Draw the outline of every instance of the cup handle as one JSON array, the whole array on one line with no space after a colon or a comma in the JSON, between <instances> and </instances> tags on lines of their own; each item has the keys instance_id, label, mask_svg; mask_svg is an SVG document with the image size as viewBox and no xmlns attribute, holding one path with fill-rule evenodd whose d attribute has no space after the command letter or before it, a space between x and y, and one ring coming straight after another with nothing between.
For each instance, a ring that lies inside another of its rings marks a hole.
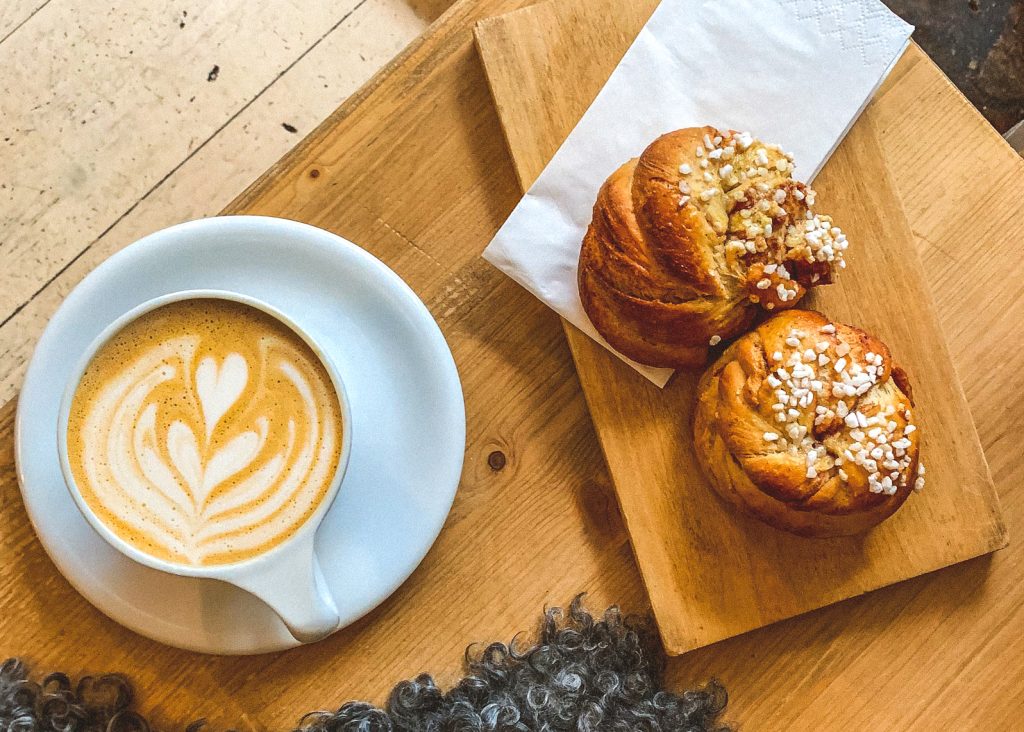
<instances>
[{"instance_id":1,"label":"cup handle","mask_svg":"<svg viewBox=\"0 0 1024 732\"><path fill-rule=\"evenodd\" d=\"M337 629L340 619L335 603L327 587L314 550L314 536L310 535L291 546L285 551L255 560L241 572L225 579L230 583L251 593L268 605L278 615L294 638L303 644L320 640Z\"/></svg>"}]
</instances>

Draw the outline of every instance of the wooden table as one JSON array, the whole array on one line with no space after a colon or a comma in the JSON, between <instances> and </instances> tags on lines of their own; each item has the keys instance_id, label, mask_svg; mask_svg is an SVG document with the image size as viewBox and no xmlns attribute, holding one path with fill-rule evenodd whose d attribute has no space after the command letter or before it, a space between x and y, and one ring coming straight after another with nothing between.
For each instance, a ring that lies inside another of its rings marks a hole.
<instances>
[{"instance_id":1,"label":"wooden table","mask_svg":"<svg viewBox=\"0 0 1024 732\"><path fill-rule=\"evenodd\" d=\"M396 594L368 617L320 644L262 658L208 658L163 647L126 631L85 603L55 570L30 529L17 489L12 462L13 402L0 409L0 616L4 653L22 655L41 670L58 667L73 673L123 669L137 681L141 708L163 729L202 715L221 726L288 729L302 712L357 697L378 701L394 681L430 669L446 684L460 675L463 646L472 641L506 638L533 625L543 605L565 603L582 589L595 609L617 601L629 610L645 611L646 600L618 514L557 317L477 257L518 198L517 185L473 42L473 22L527 4L529 0L461 0L418 42L231 205L230 211L281 215L320 225L357 241L395 268L425 300L450 342L462 376L468 411L468 443L462 484L446 528L422 566ZM681 687L717 675L732 693L728 718L751 729L937 729L948 727L1006 730L1018 721L1024 677L1024 548L1013 542L1008 550L690 653L669 663L668 682ZM937 307L995 478L1012 536L1024 518L1020 437L1024 419L1015 402L1024 390L1020 223L1024 208L1024 165L919 53L905 57L882 92L900 101L881 123L886 151L918 238ZM965 168L975 171L970 185L951 185Z\"/></svg>"}]
</instances>

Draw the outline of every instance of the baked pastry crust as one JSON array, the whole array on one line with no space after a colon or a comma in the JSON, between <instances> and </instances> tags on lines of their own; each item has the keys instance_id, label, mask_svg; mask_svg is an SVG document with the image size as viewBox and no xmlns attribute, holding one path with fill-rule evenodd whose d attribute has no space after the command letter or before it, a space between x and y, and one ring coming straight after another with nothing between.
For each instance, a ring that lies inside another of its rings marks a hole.
<instances>
[{"instance_id":1,"label":"baked pastry crust","mask_svg":"<svg viewBox=\"0 0 1024 732\"><path fill-rule=\"evenodd\" d=\"M830 282L835 268L842 266L846 239L829 217L811 213L814 191L792 178L793 160L775 145L768 145L743 134L703 127L678 130L659 137L639 156L614 171L601 188L581 250L578 273L579 290L584 309L602 336L622 354L647 365L691 369L705 365L710 347L750 329L762 311L779 311L794 306L811 286Z\"/></svg>"},{"instance_id":2,"label":"baked pastry crust","mask_svg":"<svg viewBox=\"0 0 1024 732\"><path fill-rule=\"evenodd\" d=\"M880 340L855 327L834 323L814 311L792 310L773 317L731 344L700 380L694 422L695 453L713 487L727 502L775 527L804 536L825 537L861 533L895 513L914 489L924 487L923 467L919 467L919 431L915 425L910 381Z\"/></svg>"}]
</instances>

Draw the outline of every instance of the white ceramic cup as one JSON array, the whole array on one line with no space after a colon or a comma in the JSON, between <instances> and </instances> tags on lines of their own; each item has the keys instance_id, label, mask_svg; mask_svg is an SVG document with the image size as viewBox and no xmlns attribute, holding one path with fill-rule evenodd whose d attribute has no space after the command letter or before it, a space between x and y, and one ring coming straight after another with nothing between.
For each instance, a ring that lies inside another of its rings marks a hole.
<instances>
[{"instance_id":1,"label":"white ceramic cup","mask_svg":"<svg viewBox=\"0 0 1024 732\"><path fill-rule=\"evenodd\" d=\"M337 370L325 353L293 320L269 305L246 295L222 290L188 290L168 294L144 302L117 319L102 331L91 344L72 373L62 399L58 421L58 448L61 467L67 486L79 510L97 533L113 547L138 563L172 574L224 581L250 592L271 607L298 641L309 642L321 639L337 629L339 622L338 612L322 575L315 551L315 534L338 492L347 467L351 444L351 419L349 401ZM72 472L68 455L67 434L70 410L75 392L87 367L101 347L128 324L144 314L169 303L202 298L224 299L248 305L276 318L306 342L321 361L330 377L341 406L343 424L341 452L335 474L327 492L315 511L292 536L264 553L245 560L225 565L193 566L164 561L142 552L118 536L98 518L81 495Z\"/></svg>"}]
</instances>

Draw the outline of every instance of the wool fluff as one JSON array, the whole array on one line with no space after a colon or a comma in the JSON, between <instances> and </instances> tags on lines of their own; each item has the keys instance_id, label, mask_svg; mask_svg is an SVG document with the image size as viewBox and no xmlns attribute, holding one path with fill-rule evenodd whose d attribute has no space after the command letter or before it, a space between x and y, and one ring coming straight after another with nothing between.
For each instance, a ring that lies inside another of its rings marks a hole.
<instances>
[{"instance_id":1,"label":"wool fluff","mask_svg":"<svg viewBox=\"0 0 1024 732\"><path fill-rule=\"evenodd\" d=\"M549 732L573 730L579 732L699 732L726 729L716 725L727 701L726 691L714 680L701 689L674 693L661 688L664 657L648 621L624 618L616 607L609 608L599 620L588 614L578 596L564 614L558 607L544 612L537 644L519 649L515 643L491 643L478 653L467 652L468 675L444 693L427 673L396 684L383 708L364 702L346 702L336 711L314 711L301 718L296 732ZM87 677L74 686L65 674L50 674L40 684L29 680L25 665L11 658L0 667L0 729L4 732L149 732L147 721L131 709L131 687L122 675ZM185 732L197 732L201 724L192 723Z\"/></svg>"}]
</instances>

